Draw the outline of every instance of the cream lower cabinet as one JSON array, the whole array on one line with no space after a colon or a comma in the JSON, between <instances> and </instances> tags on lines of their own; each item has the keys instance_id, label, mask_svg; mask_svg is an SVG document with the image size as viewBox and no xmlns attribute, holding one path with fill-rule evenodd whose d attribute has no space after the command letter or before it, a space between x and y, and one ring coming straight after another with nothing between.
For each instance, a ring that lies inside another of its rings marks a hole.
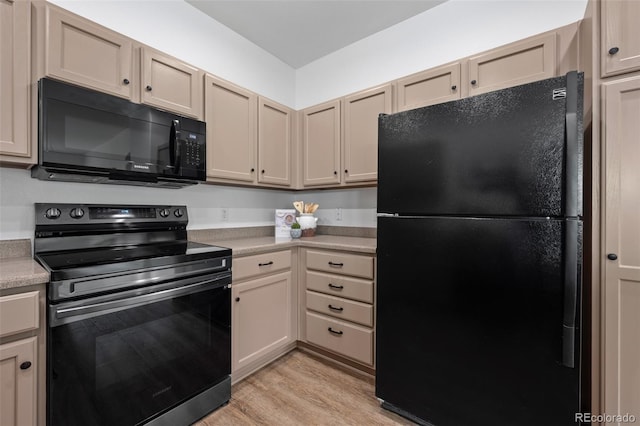
<instances>
[{"instance_id":1,"label":"cream lower cabinet","mask_svg":"<svg viewBox=\"0 0 640 426\"><path fill-rule=\"evenodd\" d=\"M44 425L43 400L39 409L39 398L44 395L37 386L44 388L44 382L38 368L43 367L44 362L39 362L39 351L43 351L43 347L39 347L39 341L42 337L44 322L41 311L44 307L43 292L37 291L31 291L22 293L11 294L0 296L0 426L26 426L39 424Z\"/></svg>"},{"instance_id":2,"label":"cream lower cabinet","mask_svg":"<svg viewBox=\"0 0 640 426\"><path fill-rule=\"evenodd\" d=\"M30 34L29 30L31 19L30 8L31 2L27 0L0 0L0 67L0 132L0 163L16 165L27 165L36 163L37 147L30 139Z\"/></svg>"},{"instance_id":3,"label":"cream lower cabinet","mask_svg":"<svg viewBox=\"0 0 640 426\"><path fill-rule=\"evenodd\" d=\"M640 185L640 75L603 84L603 122L604 172L605 176L603 222L604 235L601 261L604 267L603 320L603 343L602 347L603 371L603 414L630 414L640 420Z\"/></svg>"},{"instance_id":4,"label":"cream lower cabinet","mask_svg":"<svg viewBox=\"0 0 640 426\"><path fill-rule=\"evenodd\" d=\"M290 249L233 259L232 310L232 380L235 382L277 358L295 347L297 336L297 294L292 278L291 264L292 254Z\"/></svg>"},{"instance_id":5,"label":"cream lower cabinet","mask_svg":"<svg viewBox=\"0 0 640 426\"><path fill-rule=\"evenodd\" d=\"M374 280L375 260L372 255L349 253L327 250L303 249L302 258L305 294L303 306L304 324L304 334L301 339L311 345L371 369L374 365L374 319L375 315L374 296Z\"/></svg>"},{"instance_id":6,"label":"cream lower cabinet","mask_svg":"<svg viewBox=\"0 0 640 426\"><path fill-rule=\"evenodd\" d=\"M0 345L0 424L4 426L16 426L35 425L37 417L37 337L32 337Z\"/></svg>"}]
</instances>

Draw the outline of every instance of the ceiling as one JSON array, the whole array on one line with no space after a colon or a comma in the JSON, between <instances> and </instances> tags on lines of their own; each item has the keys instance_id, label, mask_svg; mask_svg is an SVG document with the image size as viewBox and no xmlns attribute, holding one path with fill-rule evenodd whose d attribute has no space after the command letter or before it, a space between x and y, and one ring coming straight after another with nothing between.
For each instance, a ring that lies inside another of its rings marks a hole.
<instances>
[{"instance_id":1,"label":"ceiling","mask_svg":"<svg viewBox=\"0 0 640 426\"><path fill-rule=\"evenodd\" d=\"M382 30L423 12L447 0L279 0L184 0L229 28L280 59L295 69L299 68L317 59Z\"/></svg>"}]
</instances>

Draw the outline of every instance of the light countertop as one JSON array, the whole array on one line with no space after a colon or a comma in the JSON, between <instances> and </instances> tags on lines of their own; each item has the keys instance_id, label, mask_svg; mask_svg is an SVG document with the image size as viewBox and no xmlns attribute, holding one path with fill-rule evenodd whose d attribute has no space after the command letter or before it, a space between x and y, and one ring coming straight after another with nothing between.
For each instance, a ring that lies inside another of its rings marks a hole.
<instances>
[{"instance_id":1,"label":"light countertop","mask_svg":"<svg viewBox=\"0 0 640 426\"><path fill-rule=\"evenodd\" d=\"M318 248L375 254L376 250L376 238L351 237L328 235L318 235L311 237L288 240L277 240L274 236L266 237L245 238L222 240L199 240L199 242L231 248L234 256L241 256L275 250L296 247Z\"/></svg>"},{"instance_id":2,"label":"light countertop","mask_svg":"<svg viewBox=\"0 0 640 426\"><path fill-rule=\"evenodd\" d=\"M276 240L274 236L264 237L236 238L232 239L215 240L199 239L199 242L231 248L234 256L240 256L296 247L304 247L337 250L375 254L376 250L376 238L353 237L329 235L317 235L312 237L289 240ZM37 263L33 258L26 256L0 258L0 290L46 283L50 280L48 272Z\"/></svg>"},{"instance_id":3,"label":"light countertop","mask_svg":"<svg viewBox=\"0 0 640 426\"><path fill-rule=\"evenodd\" d=\"M49 281L49 273L31 257L15 257L0 259L0 290L46 283Z\"/></svg>"}]
</instances>

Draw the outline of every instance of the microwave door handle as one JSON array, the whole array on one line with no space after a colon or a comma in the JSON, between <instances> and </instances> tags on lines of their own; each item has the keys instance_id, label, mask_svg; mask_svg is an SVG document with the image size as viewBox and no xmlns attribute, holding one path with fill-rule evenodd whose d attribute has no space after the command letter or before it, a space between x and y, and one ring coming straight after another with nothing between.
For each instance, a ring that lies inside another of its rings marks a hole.
<instances>
[{"instance_id":1,"label":"microwave door handle","mask_svg":"<svg viewBox=\"0 0 640 426\"><path fill-rule=\"evenodd\" d=\"M169 156L170 166L174 167L174 172L178 172L179 165L177 159L178 156L177 149L180 127L180 123L179 120L172 120L170 136L169 147Z\"/></svg>"}]
</instances>

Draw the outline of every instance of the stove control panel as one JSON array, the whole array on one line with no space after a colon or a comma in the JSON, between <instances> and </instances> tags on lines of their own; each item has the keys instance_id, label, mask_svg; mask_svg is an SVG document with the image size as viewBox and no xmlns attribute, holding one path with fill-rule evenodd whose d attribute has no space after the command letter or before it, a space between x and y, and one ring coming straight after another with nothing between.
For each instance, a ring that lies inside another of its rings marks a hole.
<instances>
[{"instance_id":1,"label":"stove control panel","mask_svg":"<svg viewBox=\"0 0 640 426\"><path fill-rule=\"evenodd\" d=\"M87 223L85 224L134 223L174 222L186 225L188 219L186 206L148 205L105 205L83 204L58 204L36 203L35 207L36 213L36 225L76 224Z\"/></svg>"}]
</instances>

